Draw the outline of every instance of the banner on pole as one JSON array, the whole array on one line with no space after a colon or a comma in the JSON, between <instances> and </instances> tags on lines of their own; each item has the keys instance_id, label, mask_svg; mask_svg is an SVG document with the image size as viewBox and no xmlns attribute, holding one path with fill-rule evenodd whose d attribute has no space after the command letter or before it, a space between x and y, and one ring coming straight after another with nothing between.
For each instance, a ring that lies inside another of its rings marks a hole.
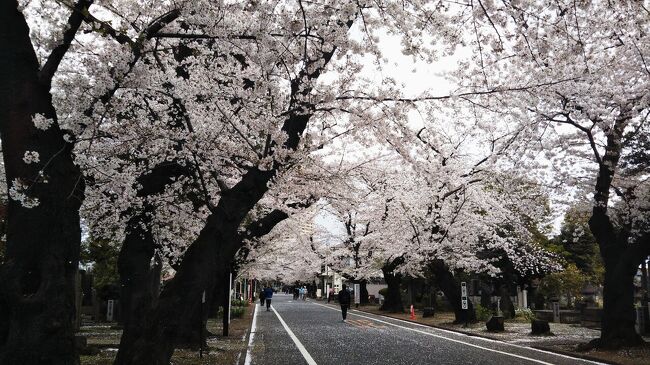
<instances>
[{"instance_id":1,"label":"banner on pole","mask_svg":"<svg viewBox=\"0 0 650 365\"><path fill-rule=\"evenodd\" d=\"M354 284L354 300L355 304L360 304L360 284Z\"/></svg>"},{"instance_id":2,"label":"banner on pole","mask_svg":"<svg viewBox=\"0 0 650 365\"><path fill-rule=\"evenodd\" d=\"M467 283L465 282L461 282L461 299L462 309L464 310L468 309L467 287Z\"/></svg>"}]
</instances>

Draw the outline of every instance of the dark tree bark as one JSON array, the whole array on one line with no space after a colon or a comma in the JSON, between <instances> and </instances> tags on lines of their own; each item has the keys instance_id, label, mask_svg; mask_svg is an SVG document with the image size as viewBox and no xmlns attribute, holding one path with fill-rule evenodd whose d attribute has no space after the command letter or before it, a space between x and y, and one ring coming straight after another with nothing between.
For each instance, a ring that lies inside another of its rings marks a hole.
<instances>
[{"instance_id":1,"label":"dark tree bark","mask_svg":"<svg viewBox=\"0 0 650 365\"><path fill-rule=\"evenodd\" d=\"M367 287L367 281L365 280L361 280L360 283L360 302L363 306L364 305L369 303L369 295Z\"/></svg>"},{"instance_id":2,"label":"dark tree bark","mask_svg":"<svg viewBox=\"0 0 650 365\"><path fill-rule=\"evenodd\" d=\"M64 141L50 94L51 79L83 20L74 13L69 19L62 43L56 47L41 71L30 40L28 26L23 16L18 10L16 1L7 0L0 3L0 125L0 134L7 181L10 187L18 181L30 188L24 193L40 202L36 207L27 208L12 198L8 202L6 235L7 239L5 261L0 269L0 358L1 364L77 364L79 360L74 346L75 288L74 281L78 267L81 233L80 229L79 208L83 199L84 186L79 171L72 158L72 145ZM37 113L55 121L47 130L36 129L31 119ZM22 160L26 151L38 151L40 161L29 164ZM81 1L74 6L81 9L90 5L91 1Z\"/></svg>"},{"instance_id":3,"label":"dark tree bark","mask_svg":"<svg viewBox=\"0 0 650 365\"><path fill-rule=\"evenodd\" d=\"M383 304L380 309L394 313L404 313L404 308L401 296L401 291L400 287L401 285L402 275L393 271L403 262L403 259L397 259L381 268L384 276L385 281L388 287L388 291Z\"/></svg>"},{"instance_id":4,"label":"dark tree bark","mask_svg":"<svg viewBox=\"0 0 650 365\"><path fill-rule=\"evenodd\" d=\"M150 173L139 177L138 181L141 187L137 194L145 199L142 210L135 212L129 212L134 215L127 222L126 235L118 259L118 269L120 277L121 291L120 297L123 331L120 342L120 350L115 360L115 364L122 364L125 359L130 357L135 340L141 336L144 327L146 315L155 307L159 294L161 262L159 258L154 257L156 245L150 229L152 216L155 208L147 202L146 198L162 193L167 185L177 177L191 175L192 171L173 161L161 164L153 168Z\"/></svg>"},{"instance_id":5,"label":"dark tree bark","mask_svg":"<svg viewBox=\"0 0 650 365\"><path fill-rule=\"evenodd\" d=\"M481 281L479 283L481 292L480 295L481 306L485 308L492 308L491 296L492 294L492 288Z\"/></svg>"},{"instance_id":6,"label":"dark tree bark","mask_svg":"<svg viewBox=\"0 0 650 365\"><path fill-rule=\"evenodd\" d=\"M197 323L197 314L200 308L200 301L203 290L211 292L220 269L228 266L241 246L241 240L237 230L241 222L265 192L267 188L266 184L275 173L253 169L248 172L240 183L224 193L218 205L209 217L205 226L197 239L186 252L176 275L163 290L157 306L148 317L143 334L134 345L135 350L132 358L128 359L128 364L167 364L178 341L178 331L186 324Z\"/></svg>"},{"instance_id":7,"label":"dark tree bark","mask_svg":"<svg viewBox=\"0 0 650 365\"><path fill-rule=\"evenodd\" d=\"M355 284L359 284L360 288L360 304L368 304L369 302L369 296L367 288L367 280L361 280L355 279L351 276L343 273L343 277L350 281L353 285ZM315 288L314 291L315 293Z\"/></svg>"},{"instance_id":8,"label":"dark tree bark","mask_svg":"<svg viewBox=\"0 0 650 365\"><path fill-rule=\"evenodd\" d=\"M477 321L473 303L468 299L468 309L463 311L462 307L460 283L442 260L436 260L430 264L431 270L435 277L436 283L447 298L454 311L455 317L454 324L464 323L474 323Z\"/></svg>"},{"instance_id":9,"label":"dark tree bark","mask_svg":"<svg viewBox=\"0 0 650 365\"><path fill-rule=\"evenodd\" d=\"M515 308L510 295L510 291L508 285L504 282L500 282L498 291L500 298L500 309L504 318L514 318L515 314Z\"/></svg>"},{"instance_id":10,"label":"dark tree bark","mask_svg":"<svg viewBox=\"0 0 650 365\"><path fill-rule=\"evenodd\" d=\"M607 137L604 156L596 155L599 169L595 187L594 204L589 224L591 230L599 246L605 269L602 326L600 339L594 343L599 347L613 349L626 346L635 346L644 343L643 339L635 332L634 293L633 279L642 260L650 254L650 241L648 232L644 232L640 237L636 237L635 242L631 242L629 227L615 227L608 214L608 207L613 178L621 156L625 129L630 116L626 108L622 107L613 127Z\"/></svg>"}]
</instances>

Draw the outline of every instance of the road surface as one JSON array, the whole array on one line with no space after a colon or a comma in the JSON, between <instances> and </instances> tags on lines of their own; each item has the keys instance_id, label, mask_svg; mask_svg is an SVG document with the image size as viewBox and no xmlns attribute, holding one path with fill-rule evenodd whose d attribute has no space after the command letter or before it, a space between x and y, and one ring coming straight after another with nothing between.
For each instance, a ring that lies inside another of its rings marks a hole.
<instances>
[{"instance_id":1,"label":"road surface","mask_svg":"<svg viewBox=\"0 0 650 365\"><path fill-rule=\"evenodd\" d=\"M337 307L313 301L293 301L291 295L276 294L273 298L271 312L257 305L245 361L246 365L308 364L312 365L377 364L501 364L598 364L595 362L574 358L548 352L461 334L353 310L349 311L347 321L343 324L340 311Z\"/></svg>"}]
</instances>

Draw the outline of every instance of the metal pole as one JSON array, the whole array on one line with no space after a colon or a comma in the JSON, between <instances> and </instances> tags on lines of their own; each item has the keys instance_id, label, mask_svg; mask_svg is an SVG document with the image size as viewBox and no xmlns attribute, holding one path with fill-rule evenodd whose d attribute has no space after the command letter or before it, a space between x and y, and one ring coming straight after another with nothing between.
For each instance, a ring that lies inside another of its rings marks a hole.
<instances>
[{"instance_id":1,"label":"metal pole","mask_svg":"<svg viewBox=\"0 0 650 365\"><path fill-rule=\"evenodd\" d=\"M205 289L202 293L200 308L199 332L200 344L200 358L204 357L203 356L203 322L203 316L204 310L205 296L206 294Z\"/></svg>"},{"instance_id":2,"label":"metal pole","mask_svg":"<svg viewBox=\"0 0 650 365\"><path fill-rule=\"evenodd\" d=\"M229 288L228 295L229 293L228 300L228 322L230 325L231 317L230 311L232 300L232 272L230 272L229 275Z\"/></svg>"}]
</instances>

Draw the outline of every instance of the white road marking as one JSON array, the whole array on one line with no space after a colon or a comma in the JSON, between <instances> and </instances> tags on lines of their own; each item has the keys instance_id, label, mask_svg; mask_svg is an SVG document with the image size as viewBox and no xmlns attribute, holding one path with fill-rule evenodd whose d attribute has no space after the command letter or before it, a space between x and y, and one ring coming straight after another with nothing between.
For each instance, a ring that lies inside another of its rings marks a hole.
<instances>
[{"instance_id":1,"label":"white road marking","mask_svg":"<svg viewBox=\"0 0 650 365\"><path fill-rule=\"evenodd\" d=\"M494 349L489 348L463 341L446 337L432 333L418 330L413 328L403 326L364 315L358 314L356 310L352 312L347 312L350 314L369 319L396 327L439 338L477 348L514 357L523 359L541 364L550 365L554 364L520 355L509 353ZM490 342L498 342L501 344L514 347L541 352L555 356L581 361L593 364L605 364L597 362L569 356L554 353L547 351L507 343L484 338L476 336L475 339L479 339L486 340ZM415 325L429 329L438 330L459 336L468 336L466 335L451 331L427 326L412 322L400 320L401 319L391 318L391 320L401 321L410 324ZM341 310L329 306L317 303L312 303L335 311L339 311Z\"/></svg>"},{"instance_id":2,"label":"white road marking","mask_svg":"<svg viewBox=\"0 0 650 365\"><path fill-rule=\"evenodd\" d=\"M257 313L258 304L255 304L255 308L252 322L250 332L250 334L246 356L244 365L250 365L252 360L252 358L251 351L254 338L256 329L256 325Z\"/></svg>"},{"instance_id":3,"label":"white road marking","mask_svg":"<svg viewBox=\"0 0 650 365\"><path fill-rule=\"evenodd\" d=\"M317 364L302 344L288 326L273 306L271 308L276 315L287 332L307 362L308 365L317 365Z\"/></svg>"}]
</instances>

